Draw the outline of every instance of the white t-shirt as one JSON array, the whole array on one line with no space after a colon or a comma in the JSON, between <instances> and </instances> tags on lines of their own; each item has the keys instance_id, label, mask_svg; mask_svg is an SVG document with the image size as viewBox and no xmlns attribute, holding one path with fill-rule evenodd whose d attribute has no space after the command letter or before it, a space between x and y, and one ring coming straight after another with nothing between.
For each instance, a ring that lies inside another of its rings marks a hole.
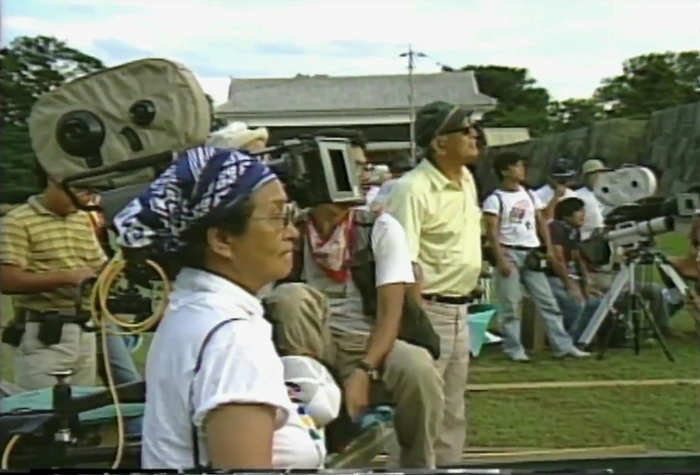
<instances>
[{"instance_id":1,"label":"white t-shirt","mask_svg":"<svg viewBox=\"0 0 700 475\"><path fill-rule=\"evenodd\" d=\"M380 189L380 186L374 185L369 188L369 189L366 194L366 200L367 204L369 204L373 202L373 201L376 197Z\"/></svg>"},{"instance_id":2,"label":"white t-shirt","mask_svg":"<svg viewBox=\"0 0 700 475\"><path fill-rule=\"evenodd\" d=\"M350 276L344 284L340 284L329 279L319 267L314 260L307 241L304 248L303 278L308 284L324 293L329 300L330 312L330 324L332 328L353 333L370 333L372 328L370 321L363 313L361 296ZM405 232L397 220L388 213L381 213L372 227L371 237L376 269L376 283L377 287L390 284L415 282L407 238Z\"/></svg>"},{"instance_id":3,"label":"white t-shirt","mask_svg":"<svg viewBox=\"0 0 700 475\"><path fill-rule=\"evenodd\" d=\"M538 196L540 200L544 205L546 207L555 195L555 190L549 185L545 185L532 192ZM566 187L564 194L560 199L561 200L565 198L575 197L576 195L574 191Z\"/></svg>"},{"instance_id":4,"label":"white t-shirt","mask_svg":"<svg viewBox=\"0 0 700 475\"><path fill-rule=\"evenodd\" d=\"M501 245L533 248L540 247L540 242L537 231L535 210L542 210L546 206L535 193L527 191L522 187L517 191L497 190L486 198L483 204L483 212L498 216L500 224L500 241Z\"/></svg>"},{"instance_id":5,"label":"white t-shirt","mask_svg":"<svg viewBox=\"0 0 700 475\"><path fill-rule=\"evenodd\" d=\"M208 412L221 405L238 402L266 404L277 408L277 425L273 445L273 467L314 469L322 466L323 459L297 412L297 406L291 402L284 379L282 363L273 345L271 325L263 318L263 309L258 299L229 281L208 272L186 268L182 270L176 280L167 310L151 343L146 364L147 387L142 440L142 466L146 469L180 469L193 468L193 446L191 438L192 422L198 427L201 465L208 465L203 422ZM199 372L194 376L196 360L207 334L221 321L238 318L219 327L207 344Z\"/></svg>"},{"instance_id":6,"label":"white t-shirt","mask_svg":"<svg viewBox=\"0 0 700 475\"><path fill-rule=\"evenodd\" d=\"M391 192L395 185L398 179L390 179L383 183L381 187L378 191L373 200L373 203L378 203L380 204L386 202L390 196Z\"/></svg>"},{"instance_id":7,"label":"white t-shirt","mask_svg":"<svg viewBox=\"0 0 700 475\"><path fill-rule=\"evenodd\" d=\"M584 223L581 229L581 239L583 240L588 239L595 230L604 227L603 210L603 206L593 192L589 188L585 187L576 191L576 196L584 202L585 208L585 218Z\"/></svg>"}]
</instances>

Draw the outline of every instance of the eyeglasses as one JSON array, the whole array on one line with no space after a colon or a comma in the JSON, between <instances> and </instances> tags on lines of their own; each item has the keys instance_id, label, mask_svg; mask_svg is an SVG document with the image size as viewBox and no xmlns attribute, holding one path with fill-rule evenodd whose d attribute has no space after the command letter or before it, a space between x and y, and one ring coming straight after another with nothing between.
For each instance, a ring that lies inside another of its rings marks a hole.
<instances>
[{"instance_id":1,"label":"eyeglasses","mask_svg":"<svg viewBox=\"0 0 700 475\"><path fill-rule=\"evenodd\" d=\"M270 216L252 217L251 220L269 220L279 222L281 226L279 226L283 229L292 224L296 222L301 213L299 207L294 203L286 203L281 213Z\"/></svg>"}]
</instances>

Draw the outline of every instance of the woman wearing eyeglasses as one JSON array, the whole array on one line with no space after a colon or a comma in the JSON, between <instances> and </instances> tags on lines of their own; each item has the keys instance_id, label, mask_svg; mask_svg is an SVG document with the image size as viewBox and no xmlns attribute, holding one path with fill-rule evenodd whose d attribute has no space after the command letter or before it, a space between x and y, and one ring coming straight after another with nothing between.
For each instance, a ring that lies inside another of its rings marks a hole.
<instances>
[{"instance_id":1,"label":"woman wearing eyeglasses","mask_svg":"<svg viewBox=\"0 0 700 475\"><path fill-rule=\"evenodd\" d=\"M148 469L210 467L217 469L317 468L322 465L322 456L292 402L283 378L283 364L273 347L271 326L263 317L263 308L255 295L264 285L287 276L292 267L292 241L296 237L282 184L265 164L240 152L199 146L185 153L151 185L145 195L134 201L115 218L119 244L126 250L143 249L156 244L181 264L167 310L152 341L146 364L147 389L142 444L142 467Z\"/></svg>"}]
</instances>

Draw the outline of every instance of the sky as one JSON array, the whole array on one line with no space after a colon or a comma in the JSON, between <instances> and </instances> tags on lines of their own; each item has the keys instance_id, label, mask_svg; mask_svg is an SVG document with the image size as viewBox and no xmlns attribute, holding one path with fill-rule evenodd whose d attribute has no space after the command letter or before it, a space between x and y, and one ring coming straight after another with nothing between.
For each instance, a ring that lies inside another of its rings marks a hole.
<instances>
[{"instance_id":1,"label":"sky","mask_svg":"<svg viewBox=\"0 0 700 475\"><path fill-rule=\"evenodd\" d=\"M68 45L103 60L108 66L145 57L161 57L178 61L189 67L218 105L226 100L229 78L292 77L298 73L340 76L383 74L406 74L407 61L399 57L410 45L427 56L416 61L416 73L438 72L440 63L457 68L467 64L492 64L528 68L532 76L558 100L589 97L604 77L619 75L624 59L651 52L700 49L700 2L695 0L390 0L64 0L2 0L2 42L4 46L17 36L49 35L67 41Z\"/></svg>"}]
</instances>

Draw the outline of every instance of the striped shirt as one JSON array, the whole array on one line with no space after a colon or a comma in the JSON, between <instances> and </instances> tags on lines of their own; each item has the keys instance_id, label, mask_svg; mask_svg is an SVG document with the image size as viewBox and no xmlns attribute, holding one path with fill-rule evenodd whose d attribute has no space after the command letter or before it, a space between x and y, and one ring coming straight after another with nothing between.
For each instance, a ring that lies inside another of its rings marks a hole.
<instances>
[{"instance_id":1,"label":"striped shirt","mask_svg":"<svg viewBox=\"0 0 700 475\"><path fill-rule=\"evenodd\" d=\"M38 273L74 270L84 268L93 268L97 273L106 261L106 257L93 232L91 222L86 212L78 211L64 217L59 216L46 209L40 202L38 197L31 197L28 202L14 209L2 218L2 232L0 236L0 263L7 265L15 265L31 273ZM66 311L75 309L76 289L66 287L51 292L29 295L15 295L14 299L17 307L40 311L55 310ZM85 302L86 309L89 302Z\"/></svg>"}]
</instances>

